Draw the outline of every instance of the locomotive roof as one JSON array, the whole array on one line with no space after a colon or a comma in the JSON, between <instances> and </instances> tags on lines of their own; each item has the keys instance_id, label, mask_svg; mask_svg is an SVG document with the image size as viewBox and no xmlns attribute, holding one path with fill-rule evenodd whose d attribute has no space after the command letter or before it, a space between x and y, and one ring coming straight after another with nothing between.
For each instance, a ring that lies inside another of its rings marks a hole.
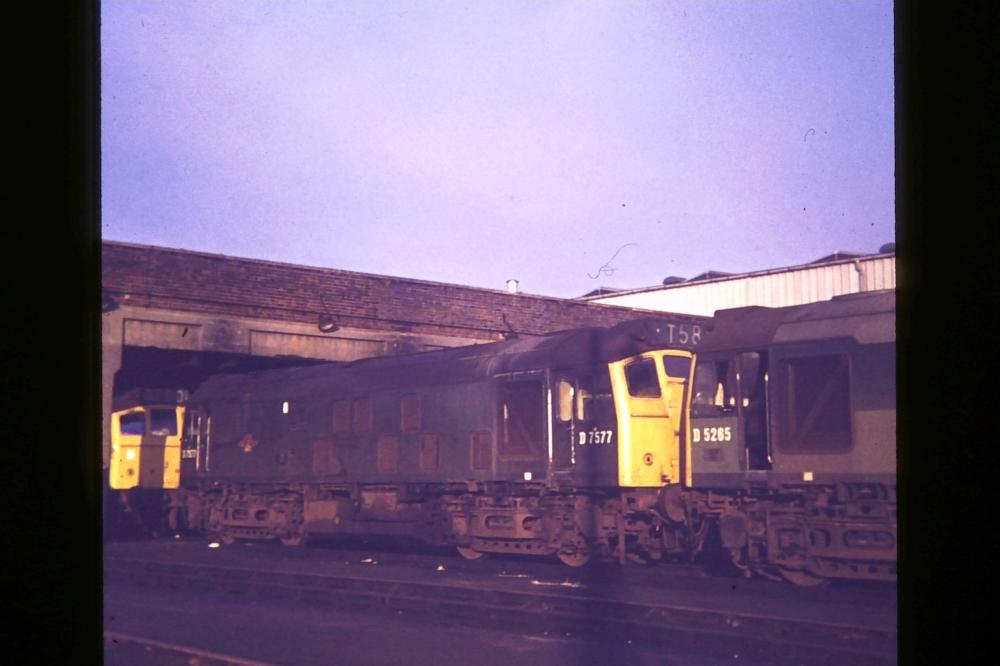
<instances>
[{"instance_id":1,"label":"locomotive roof","mask_svg":"<svg viewBox=\"0 0 1000 666\"><path fill-rule=\"evenodd\" d=\"M628 357L645 351L667 347L691 349L690 327L697 325L668 318L652 317L624 322L608 328L593 327L563 331L535 337L518 337L504 341L392 356L377 357L346 363L329 363L310 366L265 370L242 374L217 375L206 380L192 396L192 402L245 392L251 384L258 391L267 386L278 386L301 393L334 388L365 389L386 385L412 386L464 381L530 370L582 367ZM689 331L688 344L670 343L681 327Z\"/></svg>"},{"instance_id":2,"label":"locomotive roof","mask_svg":"<svg viewBox=\"0 0 1000 666\"><path fill-rule=\"evenodd\" d=\"M162 405L171 407L184 403L187 397L186 391L182 390L155 388L134 388L122 394L113 396L112 401L112 411L119 411L140 406Z\"/></svg>"},{"instance_id":3,"label":"locomotive roof","mask_svg":"<svg viewBox=\"0 0 1000 666\"><path fill-rule=\"evenodd\" d=\"M772 344L849 337L861 344L870 344L895 341L895 290L881 290L838 296L826 301L778 308L754 306L716 311L711 329L706 333L698 349L700 353L768 346Z\"/></svg>"}]
</instances>

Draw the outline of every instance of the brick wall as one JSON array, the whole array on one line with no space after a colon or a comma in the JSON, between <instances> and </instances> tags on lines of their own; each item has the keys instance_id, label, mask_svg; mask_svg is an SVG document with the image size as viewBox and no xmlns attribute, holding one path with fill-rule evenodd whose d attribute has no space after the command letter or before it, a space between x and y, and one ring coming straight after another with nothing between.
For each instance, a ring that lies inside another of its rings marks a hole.
<instances>
[{"instance_id":1,"label":"brick wall","mask_svg":"<svg viewBox=\"0 0 1000 666\"><path fill-rule=\"evenodd\" d=\"M294 322L314 322L325 308L340 325L390 331L491 338L507 330L502 314L517 333L536 334L586 326L605 326L655 313L643 310L440 283L207 254L174 249L104 241L102 245L102 288L115 299L129 305ZM680 314L677 319L701 322L704 318Z\"/></svg>"}]
</instances>

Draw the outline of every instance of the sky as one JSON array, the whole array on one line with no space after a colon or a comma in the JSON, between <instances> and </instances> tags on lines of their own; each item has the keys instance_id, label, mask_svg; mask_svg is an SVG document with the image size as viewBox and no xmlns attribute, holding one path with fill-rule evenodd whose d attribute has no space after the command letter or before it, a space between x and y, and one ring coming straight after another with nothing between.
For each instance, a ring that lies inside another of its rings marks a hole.
<instances>
[{"instance_id":1,"label":"sky","mask_svg":"<svg viewBox=\"0 0 1000 666\"><path fill-rule=\"evenodd\" d=\"M102 235L105 239L497 289L513 277L525 293L572 298L603 287L636 288L659 285L666 276L692 277L709 269L737 273L807 263L838 250L872 252L895 239L894 184L893 7L885 0L571 1L537 0L405 1L103 0L101 34Z\"/></svg>"}]
</instances>

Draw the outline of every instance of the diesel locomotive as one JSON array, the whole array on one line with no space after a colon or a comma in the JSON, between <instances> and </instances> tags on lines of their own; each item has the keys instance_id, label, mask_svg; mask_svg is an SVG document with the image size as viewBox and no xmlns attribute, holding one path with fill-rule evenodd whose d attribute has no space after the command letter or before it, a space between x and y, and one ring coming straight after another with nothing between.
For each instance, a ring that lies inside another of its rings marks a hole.
<instances>
[{"instance_id":1,"label":"diesel locomotive","mask_svg":"<svg viewBox=\"0 0 1000 666\"><path fill-rule=\"evenodd\" d=\"M780 576L801 585L817 584L833 577L895 581L897 556L896 486L895 293L890 290L839 296L828 301L775 309L755 307L716 311L712 328L702 339L692 382L687 470L683 486L665 488L667 516L686 533L698 535L690 546L699 550L710 527L737 567L767 576Z\"/></svg>"},{"instance_id":2,"label":"diesel locomotive","mask_svg":"<svg viewBox=\"0 0 1000 666\"><path fill-rule=\"evenodd\" d=\"M276 539L293 546L321 534L404 535L455 548L469 560L491 553L554 555L570 566L581 566L593 558L649 561L716 550L743 571L808 585L832 578L896 579L894 292L857 294L803 306L723 310L702 324L662 317L423 353L210 377L182 405L134 407L112 420L120 428L141 420L148 433L171 410L183 430L176 452L170 434L159 448L143 448L140 434L132 463L123 443L111 456L141 480L143 455L165 463L160 471L174 518L223 540ZM176 459L181 467L176 478L162 471Z\"/></svg>"},{"instance_id":3,"label":"diesel locomotive","mask_svg":"<svg viewBox=\"0 0 1000 666\"><path fill-rule=\"evenodd\" d=\"M604 329L592 328L500 342L356 362L209 377L187 402L187 436L180 454L189 520L224 539L278 538L292 545L316 534L358 533L411 536L456 547L463 556L474 559L492 552L554 554L570 565L582 565L594 554L660 551L642 508L653 505L662 486L681 482L680 454L693 353L703 333L699 324L647 318Z\"/></svg>"}]
</instances>

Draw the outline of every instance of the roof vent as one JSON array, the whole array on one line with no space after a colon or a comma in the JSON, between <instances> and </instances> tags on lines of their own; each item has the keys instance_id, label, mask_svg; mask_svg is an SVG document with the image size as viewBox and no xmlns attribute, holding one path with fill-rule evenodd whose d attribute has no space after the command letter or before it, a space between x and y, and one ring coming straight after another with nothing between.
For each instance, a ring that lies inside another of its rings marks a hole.
<instances>
[{"instance_id":1,"label":"roof vent","mask_svg":"<svg viewBox=\"0 0 1000 666\"><path fill-rule=\"evenodd\" d=\"M896 252L896 245L893 241L882 245L878 251L879 254L894 253Z\"/></svg>"},{"instance_id":2,"label":"roof vent","mask_svg":"<svg viewBox=\"0 0 1000 666\"><path fill-rule=\"evenodd\" d=\"M507 290L508 292L514 294L518 293L518 286L519 282L515 279L510 279L506 281Z\"/></svg>"},{"instance_id":3,"label":"roof vent","mask_svg":"<svg viewBox=\"0 0 1000 666\"><path fill-rule=\"evenodd\" d=\"M620 292L626 290L622 288L603 287L599 287L577 298L585 298L597 296L601 296Z\"/></svg>"},{"instance_id":4,"label":"roof vent","mask_svg":"<svg viewBox=\"0 0 1000 666\"><path fill-rule=\"evenodd\" d=\"M692 282L715 279L732 275L732 273L710 270L693 277L688 281Z\"/></svg>"},{"instance_id":5,"label":"roof vent","mask_svg":"<svg viewBox=\"0 0 1000 666\"><path fill-rule=\"evenodd\" d=\"M662 282L663 285L670 285L685 282L686 278L681 277L677 276L669 276L664 278Z\"/></svg>"},{"instance_id":6,"label":"roof vent","mask_svg":"<svg viewBox=\"0 0 1000 666\"><path fill-rule=\"evenodd\" d=\"M865 256L863 253L847 251L835 251L834 253L825 256L809 263L812 264L818 264L844 260L855 259Z\"/></svg>"}]
</instances>

